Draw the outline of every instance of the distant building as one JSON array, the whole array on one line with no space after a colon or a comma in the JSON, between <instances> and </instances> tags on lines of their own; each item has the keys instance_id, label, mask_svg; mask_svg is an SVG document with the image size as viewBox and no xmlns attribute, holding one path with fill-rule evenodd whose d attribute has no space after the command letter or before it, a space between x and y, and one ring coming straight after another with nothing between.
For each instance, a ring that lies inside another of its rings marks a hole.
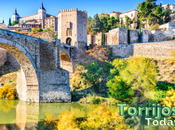
<instances>
[{"instance_id":1,"label":"distant building","mask_svg":"<svg viewBox=\"0 0 175 130\"><path fill-rule=\"evenodd\" d=\"M45 10L44 6L42 1L40 9L39 8L38 13L31 15L23 17L20 17L18 13L17 14L17 9L15 9L15 13L12 15L12 21L16 21L15 20L19 22L22 26L23 27L27 26L31 26L32 28L32 26L37 27L41 25L41 28L45 28L45 19L50 18L52 15L46 13L46 8ZM31 25L28 24L30 23L26 24L26 22L30 22L28 21L33 20L34 23L31 23ZM53 26L55 27L54 30L57 30L57 26ZM52 26L48 26L46 27L50 27ZM56 20L55 24L57 22ZM53 17L55 17L54 15ZM50 23L49 25L51 25Z\"/></svg>"},{"instance_id":2,"label":"distant building","mask_svg":"<svg viewBox=\"0 0 175 130\"><path fill-rule=\"evenodd\" d=\"M50 16L50 17L44 19L43 22L43 27L44 29L49 27L53 27L55 31L57 31L58 25L58 18L54 16Z\"/></svg>"},{"instance_id":3,"label":"distant building","mask_svg":"<svg viewBox=\"0 0 175 130\"><path fill-rule=\"evenodd\" d=\"M77 9L65 9L60 11L62 12L58 12L58 39L61 39L61 43L65 43L69 45L74 45L76 41L77 42L82 42L87 43L87 12L85 11L81 11L76 8Z\"/></svg>"},{"instance_id":4,"label":"distant building","mask_svg":"<svg viewBox=\"0 0 175 130\"><path fill-rule=\"evenodd\" d=\"M102 13L97 16L101 17L110 17L110 14L104 13Z\"/></svg>"},{"instance_id":5,"label":"distant building","mask_svg":"<svg viewBox=\"0 0 175 130\"><path fill-rule=\"evenodd\" d=\"M170 21L168 22L175 22L175 13L171 14L170 15Z\"/></svg>"},{"instance_id":6,"label":"distant building","mask_svg":"<svg viewBox=\"0 0 175 130\"><path fill-rule=\"evenodd\" d=\"M117 11L112 11L114 12L110 13L110 17L112 17L112 16L116 18L120 16L122 13Z\"/></svg>"},{"instance_id":7,"label":"distant building","mask_svg":"<svg viewBox=\"0 0 175 130\"><path fill-rule=\"evenodd\" d=\"M25 22L26 23L19 25L23 28L34 28L32 27L38 28L42 28L42 27L41 23L34 19L35 20L29 20Z\"/></svg>"},{"instance_id":8,"label":"distant building","mask_svg":"<svg viewBox=\"0 0 175 130\"><path fill-rule=\"evenodd\" d=\"M3 29L7 29L7 27L5 23L0 23L0 28Z\"/></svg>"},{"instance_id":9,"label":"distant building","mask_svg":"<svg viewBox=\"0 0 175 130\"><path fill-rule=\"evenodd\" d=\"M17 14L17 9L15 7L15 11L13 15L12 16L12 23L14 21L18 21L19 22L20 17L18 13Z\"/></svg>"},{"instance_id":10,"label":"distant building","mask_svg":"<svg viewBox=\"0 0 175 130\"><path fill-rule=\"evenodd\" d=\"M170 6L170 8L173 14L175 11L175 5L171 4L169 4ZM168 4L164 4L166 5L162 5L162 11L163 11L167 8Z\"/></svg>"},{"instance_id":11,"label":"distant building","mask_svg":"<svg viewBox=\"0 0 175 130\"><path fill-rule=\"evenodd\" d=\"M138 10L133 9L133 10L128 11L121 14L120 15L120 21L124 24L126 22L125 18L127 15L130 19L131 18L132 21L137 20L137 18Z\"/></svg>"}]
</instances>

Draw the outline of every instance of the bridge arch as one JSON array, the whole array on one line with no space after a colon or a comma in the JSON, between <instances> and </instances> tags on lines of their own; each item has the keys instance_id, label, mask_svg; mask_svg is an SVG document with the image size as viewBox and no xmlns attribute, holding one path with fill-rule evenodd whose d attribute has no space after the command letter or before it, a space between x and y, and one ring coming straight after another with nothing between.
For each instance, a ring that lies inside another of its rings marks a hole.
<instances>
[{"instance_id":1,"label":"bridge arch","mask_svg":"<svg viewBox=\"0 0 175 130\"><path fill-rule=\"evenodd\" d=\"M61 65L61 68L70 72L73 72L73 69L72 60L67 53L63 52L61 52L61 63L60 61Z\"/></svg>"},{"instance_id":2,"label":"bridge arch","mask_svg":"<svg viewBox=\"0 0 175 130\"><path fill-rule=\"evenodd\" d=\"M3 38L0 37L0 48L2 48L6 50L12 54L16 59L20 65L21 67L21 73L20 71L17 75L17 93L20 100L28 101L32 101L39 102L39 85L38 78L37 67L34 60L33 59L31 55L27 49L28 48L24 48L21 43L19 43L12 41L13 39L12 40Z\"/></svg>"}]
</instances>

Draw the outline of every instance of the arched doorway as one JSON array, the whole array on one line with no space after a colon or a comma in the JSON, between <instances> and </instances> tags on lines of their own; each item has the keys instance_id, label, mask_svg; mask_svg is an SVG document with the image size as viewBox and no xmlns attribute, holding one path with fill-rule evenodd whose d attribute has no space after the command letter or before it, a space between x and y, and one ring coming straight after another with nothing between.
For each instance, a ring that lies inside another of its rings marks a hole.
<instances>
[{"instance_id":1,"label":"arched doorway","mask_svg":"<svg viewBox=\"0 0 175 130\"><path fill-rule=\"evenodd\" d=\"M72 39L70 37L66 39L66 43L67 45L71 45L71 43Z\"/></svg>"},{"instance_id":2,"label":"arched doorway","mask_svg":"<svg viewBox=\"0 0 175 130\"><path fill-rule=\"evenodd\" d=\"M63 68L65 70L70 71L68 72L73 72L73 68L72 63L69 57L65 52L61 52L61 68Z\"/></svg>"}]
</instances>

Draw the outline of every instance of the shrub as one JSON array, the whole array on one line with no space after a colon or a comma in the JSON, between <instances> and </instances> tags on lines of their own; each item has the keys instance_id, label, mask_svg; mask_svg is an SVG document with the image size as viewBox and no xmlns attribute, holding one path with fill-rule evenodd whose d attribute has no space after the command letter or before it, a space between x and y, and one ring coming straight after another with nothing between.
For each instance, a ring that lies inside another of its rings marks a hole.
<instances>
[{"instance_id":1,"label":"shrub","mask_svg":"<svg viewBox=\"0 0 175 130\"><path fill-rule=\"evenodd\" d=\"M162 104L171 108L174 106L175 106L175 90L173 89L170 90L166 92L166 97L161 99L161 102Z\"/></svg>"},{"instance_id":2,"label":"shrub","mask_svg":"<svg viewBox=\"0 0 175 130\"><path fill-rule=\"evenodd\" d=\"M74 112L71 112L67 111L62 114L58 116L59 120L57 123L57 129L60 130L80 130L78 127Z\"/></svg>"},{"instance_id":3,"label":"shrub","mask_svg":"<svg viewBox=\"0 0 175 130\"><path fill-rule=\"evenodd\" d=\"M127 101L131 100L131 99L133 95L133 91L130 86L127 86L125 82L123 82L121 78L119 76L115 76L115 77L107 82L107 87L109 87L109 96L118 100Z\"/></svg>"},{"instance_id":4,"label":"shrub","mask_svg":"<svg viewBox=\"0 0 175 130\"><path fill-rule=\"evenodd\" d=\"M122 72L121 70L121 77L126 84L127 85L132 87L134 89L132 90L137 90L141 92L152 90L156 89L156 76L158 75L157 72L156 68L155 63L148 58L144 57L134 57L130 59L129 58L128 63L126 69L125 68Z\"/></svg>"},{"instance_id":5,"label":"shrub","mask_svg":"<svg viewBox=\"0 0 175 130\"><path fill-rule=\"evenodd\" d=\"M44 30L40 28L37 28L36 31L38 32L42 32Z\"/></svg>"},{"instance_id":6,"label":"shrub","mask_svg":"<svg viewBox=\"0 0 175 130\"><path fill-rule=\"evenodd\" d=\"M87 114L87 120L85 121L80 124L81 129L86 129L91 130L89 129L101 130L99 129L103 130L112 129L110 130L118 129L122 129L126 130L129 129L129 125L126 125L124 121L124 117L119 115L119 113L117 111L112 113L112 112L105 108L106 107L100 106L96 108L95 108L90 112Z\"/></svg>"},{"instance_id":7,"label":"shrub","mask_svg":"<svg viewBox=\"0 0 175 130\"><path fill-rule=\"evenodd\" d=\"M125 60L121 59L115 59L112 63L113 69L110 70L110 73L107 79L109 82L109 80L114 78L116 75L119 76L120 72L126 68L127 64L127 62Z\"/></svg>"},{"instance_id":8,"label":"shrub","mask_svg":"<svg viewBox=\"0 0 175 130\"><path fill-rule=\"evenodd\" d=\"M160 90L167 91L173 88L174 88L174 84L167 82L161 82L163 83L159 83L157 86L157 90Z\"/></svg>"},{"instance_id":9,"label":"shrub","mask_svg":"<svg viewBox=\"0 0 175 130\"><path fill-rule=\"evenodd\" d=\"M31 31L32 33L36 33L36 28L34 26Z\"/></svg>"},{"instance_id":10,"label":"shrub","mask_svg":"<svg viewBox=\"0 0 175 130\"><path fill-rule=\"evenodd\" d=\"M87 72L80 73L80 74L84 79L85 77L85 81L87 84L91 84L93 89L95 92L99 92L99 89L101 84L102 78L103 68L101 66L100 62L94 61L96 62L93 62L89 65L85 66L85 70L86 68Z\"/></svg>"},{"instance_id":11,"label":"shrub","mask_svg":"<svg viewBox=\"0 0 175 130\"><path fill-rule=\"evenodd\" d=\"M0 88L0 100L1 98L4 99L9 99L14 100L16 97L16 87L12 89L11 90L11 85L10 84L6 84L2 87L4 88Z\"/></svg>"},{"instance_id":12,"label":"shrub","mask_svg":"<svg viewBox=\"0 0 175 130\"><path fill-rule=\"evenodd\" d=\"M152 24L150 27L149 31L157 30L161 29L159 28L159 24L155 23L157 24Z\"/></svg>"}]
</instances>

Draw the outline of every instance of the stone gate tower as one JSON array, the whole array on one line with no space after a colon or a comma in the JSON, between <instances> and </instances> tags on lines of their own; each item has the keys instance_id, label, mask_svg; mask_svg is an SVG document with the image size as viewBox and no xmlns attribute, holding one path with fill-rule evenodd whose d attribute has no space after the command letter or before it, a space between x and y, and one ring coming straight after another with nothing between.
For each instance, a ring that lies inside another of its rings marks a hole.
<instances>
[{"instance_id":1,"label":"stone gate tower","mask_svg":"<svg viewBox=\"0 0 175 130\"><path fill-rule=\"evenodd\" d=\"M74 43L77 42L82 42L87 43L87 12L85 11L81 11L76 8L77 9L73 8L75 9L64 9L60 11L62 12L58 12L58 39L61 39L61 43L63 43L74 46Z\"/></svg>"}]
</instances>

